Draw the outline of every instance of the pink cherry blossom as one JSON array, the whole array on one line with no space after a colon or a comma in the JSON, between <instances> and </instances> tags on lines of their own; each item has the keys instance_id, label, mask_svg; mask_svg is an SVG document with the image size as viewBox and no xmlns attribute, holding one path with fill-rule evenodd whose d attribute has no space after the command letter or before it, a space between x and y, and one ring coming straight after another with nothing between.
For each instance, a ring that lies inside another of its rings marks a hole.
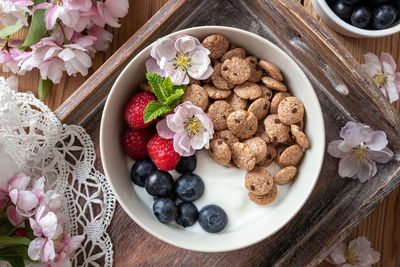
<instances>
[{"instance_id":1,"label":"pink cherry blossom","mask_svg":"<svg viewBox=\"0 0 400 267\"><path fill-rule=\"evenodd\" d=\"M211 119L203 110L198 107L194 106L191 102L187 101L177 106L174 110L175 113L169 115L164 119L157 123L156 127L159 135L163 138L168 139L172 139L173 137L174 150L182 156L190 156L194 154L196 150L209 147L209 141L212 137L214 133L213 124Z\"/></svg>"},{"instance_id":2,"label":"pink cherry blossom","mask_svg":"<svg viewBox=\"0 0 400 267\"><path fill-rule=\"evenodd\" d=\"M371 244L365 236L362 236L350 241L348 248L345 243L340 243L336 248L325 260L332 264L336 266L345 267L357 266L362 267L369 267L376 263L380 260L380 252L375 251L371 248Z\"/></svg>"},{"instance_id":3,"label":"pink cherry blossom","mask_svg":"<svg viewBox=\"0 0 400 267\"><path fill-rule=\"evenodd\" d=\"M25 222L23 221L27 218L24 216L23 216L19 213L14 205L12 205L8 207L6 213L7 211L7 216L10 223L15 227L18 227L16 226L23 228L25 227Z\"/></svg>"},{"instance_id":4,"label":"pink cherry blossom","mask_svg":"<svg viewBox=\"0 0 400 267\"><path fill-rule=\"evenodd\" d=\"M111 26L116 28L120 27L120 25L118 21L118 19L127 15L129 6L129 1L127 0L107 0L103 3L102 1L97 1L97 8L99 17L107 24Z\"/></svg>"},{"instance_id":5,"label":"pink cherry blossom","mask_svg":"<svg viewBox=\"0 0 400 267\"><path fill-rule=\"evenodd\" d=\"M210 65L209 50L202 46L198 39L188 35L184 35L173 38L169 37L165 37L158 40L152 45L151 54L151 58L147 60L146 65L147 71L157 73L164 77L169 76L174 85L189 84L189 76L198 80L203 80L209 78L213 71L212 67Z\"/></svg>"},{"instance_id":6,"label":"pink cherry blossom","mask_svg":"<svg viewBox=\"0 0 400 267\"><path fill-rule=\"evenodd\" d=\"M335 140L331 142L328 147L328 152L332 157L340 158L338 171L340 176L343 177L358 178L361 182L365 182L373 177L377 173L376 163L386 163L393 157L393 153L387 146L388 143L385 132L381 131L373 131L369 126L359 123L349 122L341 129L340 136L343 140Z\"/></svg>"},{"instance_id":7,"label":"pink cherry blossom","mask_svg":"<svg viewBox=\"0 0 400 267\"><path fill-rule=\"evenodd\" d=\"M28 256L33 260L38 261L36 260L40 260L43 262L48 262L54 260L56 256L54 247L54 243L53 240L46 239L46 238L39 237L30 242L28 249Z\"/></svg>"},{"instance_id":8,"label":"pink cherry blossom","mask_svg":"<svg viewBox=\"0 0 400 267\"><path fill-rule=\"evenodd\" d=\"M376 55L372 53L368 53L364 55L365 62L366 63L362 65L367 71L371 76L384 95L389 99L390 103L397 101L399 99L400 89L400 72L395 72L397 66L392 56L388 53L382 52L380 60Z\"/></svg>"},{"instance_id":9,"label":"pink cherry blossom","mask_svg":"<svg viewBox=\"0 0 400 267\"><path fill-rule=\"evenodd\" d=\"M16 48L12 48L8 50L10 51L5 50L1 50L0 53L0 65L2 65L2 69L5 73L10 71L15 74L18 74L23 75L25 72L25 70L21 70L18 64L19 62L17 59L17 57L24 53L20 50Z\"/></svg>"},{"instance_id":10,"label":"pink cherry blossom","mask_svg":"<svg viewBox=\"0 0 400 267\"><path fill-rule=\"evenodd\" d=\"M113 36L110 32L107 31L102 27L95 25L94 25L88 29L88 34L95 37L97 39L96 40L93 45L94 48L98 51L106 51L108 48L110 43L111 43Z\"/></svg>"},{"instance_id":11,"label":"pink cherry blossom","mask_svg":"<svg viewBox=\"0 0 400 267\"><path fill-rule=\"evenodd\" d=\"M62 21L65 25L73 28L79 20L80 15L79 14L79 5L80 7L79 1L68 1L50 0L50 2L41 3L35 6L32 10L33 12L37 9L45 9L45 19L46 29L49 30L53 29L58 18ZM84 5L88 1L84 1Z\"/></svg>"},{"instance_id":12,"label":"pink cherry blossom","mask_svg":"<svg viewBox=\"0 0 400 267\"><path fill-rule=\"evenodd\" d=\"M92 61L88 53L96 38L92 36L86 36L79 39L75 42L71 44L65 45L63 46L63 50L59 52L58 57L64 61L66 71L69 76L73 75L75 76L78 72L85 76L88 74L88 70L92 65Z\"/></svg>"},{"instance_id":13,"label":"pink cherry blossom","mask_svg":"<svg viewBox=\"0 0 400 267\"><path fill-rule=\"evenodd\" d=\"M64 234L61 241L61 248L58 252L57 256L51 264L52 267L57 267L70 266L70 258L72 254L81 244L85 237L82 235L75 236L71 237L69 233L68 234Z\"/></svg>"},{"instance_id":14,"label":"pink cherry blossom","mask_svg":"<svg viewBox=\"0 0 400 267\"><path fill-rule=\"evenodd\" d=\"M31 12L27 7L32 5L35 4L31 1L27 0L0 0L0 12L1 14L0 18L0 22L5 26L13 25L19 20L21 21L23 25L28 26L28 23L26 18L23 12L28 12L26 13L31 14Z\"/></svg>"},{"instance_id":15,"label":"pink cherry blossom","mask_svg":"<svg viewBox=\"0 0 400 267\"><path fill-rule=\"evenodd\" d=\"M33 210L36 208L39 203L38 197L31 191L26 189L30 182L30 178L26 176L21 175L17 175L12 178L8 183L9 189L9 195L11 202L15 205L18 212L20 214L27 217L31 216L33 214Z\"/></svg>"},{"instance_id":16,"label":"pink cherry blossom","mask_svg":"<svg viewBox=\"0 0 400 267\"><path fill-rule=\"evenodd\" d=\"M40 206L37 210L33 218L28 218L32 229L35 236L39 237L43 236L49 239L55 239L61 235L62 231L62 225L60 224L56 215L54 212L47 212L46 206Z\"/></svg>"},{"instance_id":17,"label":"pink cherry blossom","mask_svg":"<svg viewBox=\"0 0 400 267\"><path fill-rule=\"evenodd\" d=\"M48 38L44 38L38 43L30 47L33 50L29 52L25 52L16 59L21 61L19 61L19 66L24 70L29 71L35 68L39 68L42 79L49 79L55 83L59 83L61 79L63 72L65 69L64 63L58 56L58 54L63 48L58 45L56 39L50 37Z\"/></svg>"}]
</instances>

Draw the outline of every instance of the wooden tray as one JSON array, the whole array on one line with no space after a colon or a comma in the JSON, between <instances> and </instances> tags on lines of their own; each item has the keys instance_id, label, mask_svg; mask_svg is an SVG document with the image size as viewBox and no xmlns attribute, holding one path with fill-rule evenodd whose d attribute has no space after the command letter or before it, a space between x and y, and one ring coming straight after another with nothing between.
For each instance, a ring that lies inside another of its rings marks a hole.
<instances>
[{"instance_id":1,"label":"wooden tray","mask_svg":"<svg viewBox=\"0 0 400 267\"><path fill-rule=\"evenodd\" d=\"M171 0L135 34L55 112L64 123L83 125L91 136L97 149L97 168L102 169L98 148L100 119L104 102L115 79L128 62L146 46L158 38L178 29L202 25L225 25L244 29L255 33L275 43L297 62L311 81L318 96L324 115L327 143L338 138L339 129L349 120L359 121L386 132L392 149L399 159L400 145L400 118L394 110L386 101L366 73L343 46L332 38L326 30L306 12L298 2L294 0ZM378 165L378 175L371 181L364 184L348 179L341 179L337 174L338 161L326 154L324 164L317 184L310 198L302 209L282 230L260 243L234 252L208 254L188 251L171 246L150 235L133 222L118 205L109 231L114 245L115 266L154 265L181 265L186 266L199 265L238 266L261 265L265 266L276 265L287 266L314 265L322 261L334 246L339 242L361 221L400 183L400 163L394 160L385 165ZM348 96L342 96L334 88L342 84L346 85L350 92Z\"/></svg>"}]
</instances>

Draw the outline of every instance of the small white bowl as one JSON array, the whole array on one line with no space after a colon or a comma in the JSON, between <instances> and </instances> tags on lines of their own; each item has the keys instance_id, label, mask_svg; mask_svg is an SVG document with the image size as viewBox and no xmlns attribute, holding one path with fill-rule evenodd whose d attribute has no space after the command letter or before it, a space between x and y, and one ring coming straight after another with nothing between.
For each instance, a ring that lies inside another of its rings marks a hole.
<instances>
[{"instance_id":1,"label":"small white bowl","mask_svg":"<svg viewBox=\"0 0 400 267\"><path fill-rule=\"evenodd\" d=\"M206 252L219 252L233 250L249 246L270 236L276 232L292 219L304 204L311 193L318 178L322 164L325 148L325 136L323 116L317 97L309 81L304 73L294 61L278 47L265 39L247 31L227 27L215 26L205 26L182 30L169 35L189 34L201 39L213 33L220 33L224 35L234 44L245 49L250 54L270 61L280 68L285 78L285 82L293 95L301 99L304 104L306 112L306 124L305 131L312 147L306 152L300 166L296 181L284 187L278 201L267 207L265 215L242 228L229 231L225 230L217 234L210 234L203 231L195 232L180 228L173 224L165 225L159 222L152 213L151 204L142 200L141 188L134 187L129 177L126 155L120 143L120 139L123 129L123 111L124 105L135 92L138 84L145 79L145 62L150 56L151 45L144 49L127 65L113 85L104 108L100 131L100 144L102 164L107 178L120 204L129 216L146 231L166 242L179 247L191 250ZM198 164L207 165L208 173L218 166L209 159L210 163L202 159L198 160ZM241 184L244 177L240 175L239 180L240 189L246 190ZM198 167L195 172L200 176L205 175ZM238 169L230 169L230 172L240 173ZM215 199L217 202L221 194L217 194ZM246 201L250 201L244 192ZM205 190L211 189L207 184ZM224 179L231 179L223 175ZM148 197L149 203L153 199Z\"/></svg>"},{"instance_id":2,"label":"small white bowl","mask_svg":"<svg viewBox=\"0 0 400 267\"><path fill-rule=\"evenodd\" d=\"M358 38L375 38L382 37L394 34L400 32L400 21L398 21L391 27L386 29L380 30L374 30L362 29L355 27L348 23L344 21L334 13L325 0L312 0L313 7L325 24L335 31L346 36Z\"/></svg>"}]
</instances>

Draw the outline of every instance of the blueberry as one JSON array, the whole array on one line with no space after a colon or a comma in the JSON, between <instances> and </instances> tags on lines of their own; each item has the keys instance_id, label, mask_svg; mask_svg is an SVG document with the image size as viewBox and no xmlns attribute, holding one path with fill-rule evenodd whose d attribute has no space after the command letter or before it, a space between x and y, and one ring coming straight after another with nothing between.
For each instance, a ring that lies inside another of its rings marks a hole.
<instances>
[{"instance_id":1,"label":"blueberry","mask_svg":"<svg viewBox=\"0 0 400 267\"><path fill-rule=\"evenodd\" d=\"M177 197L177 196L174 190L170 190L172 191L168 191L168 193L164 196L163 197L157 196L154 197L154 200L157 200L164 197L171 199L172 201L176 201Z\"/></svg>"},{"instance_id":2,"label":"blueberry","mask_svg":"<svg viewBox=\"0 0 400 267\"><path fill-rule=\"evenodd\" d=\"M179 199L183 201L191 202L195 201L201 197L204 191L204 184L202 180L198 175L191 173L185 173L178 178L175 184L175 191Z\"/></svg>"},{"instance_id":3,"label":"blueberry","mask_svg":"<svg viewBox=\"0 0 400 267\"><path fill-rule=\"evenodd\" d=\"M210 233L215 233L219 232L224 229L227 223L228 219L226 214L224 210L220 207L216 205L209 205L204 207L200 210L198 220L201 227L206 231Z\"/></svg>"},{"instance_id":4,"label":"blueberry","mask_svg":"<svg viewBox=\"0 0 400 267\"><path fill-rule=\"evenodd\" d=\"M335 14L343 20L348 21L350 20L353 9L353 6L348 5L346 4L341 0L339 0L332 8Z\"/></svg>"},{"instance_id":5,"label":"blueberry","mask_svg":"<svg viewBox=\"0 0 400 267\"><path fill-rule=\"evenodd\" d=\"M188 172L193 172L195 169L197 165L197 160L195 154L194 155L187 157L181 157L181 158L177 165L175 169L176 171L182 174Z\"/></svg>"},{"instance_id":6,"label":"blueberry","mask_svg":"<svg viewBox=\"0 0 400 267\"><path fill-rule=\"evenodd\" d=\"M145 184L145 188L148 193L153 196L158 196L160 197L165 196L170 193L173 189L174 185L174 181L172 177L168 172L160 170L156 170L150 174L146 180Z\"/></svg>"},{"instance_id":7,"label":"blueberry","mask_svg":"<svg viewBox=\"0 0 400 267\"><path fill-rule=\"evenodd\" d=\"M153 212L156 217L160 222L165 223L169 223L175 219L177 215L177 208L175 204L171 199L167 198L161 198L153 202Z\"/></svg>"},{"instance_id":8,"label":"blueberry","mask_svg":"<svg viewBox=\"0 0 400 267\"><path fill-rule=\"evenodd\" d=\"M372 24L374 28L379 30L381 29L385 29L389 27L393 24L396 19L396 12L395 8L391 5L383 5L376 8L375 8L373 13Z\"/></svg>"},{"instance_id":9,"label":"blueberry","mask_svg":"<svg viewBox=\"0 0 400 267\"><path fill-rule=\"evenodd\" d=\"M184 227L192 226L197 220L198 218L198 211L195 205L189 202L183 202L178 205L178 207L176 220L177 224L178 224Z\"/></svg>"},{"instance_id":10,"label":"blueberry","mask_svg":"<svg viewBox=\"0 0 400 267\"><path fill-rule=\"evenodd\" d=\"M343 0L344 3L348 5L354 5L358 3L359 2L361 1L359 0Z\"/></svg>"},{"instance_id":11,"label":"blueberry","mask_svg":"<svg viewBox=\"0 0 400 267\"><path fill-rule=\"evenodd\" d=\"M356 7L353 12L351 18L351 22L353 26L360 28L366 28L369 23L372 16L371 10L368 7L364 6L358 6L360 7Z\"/></svg>"},{"instance_id":12,"label":"blueberry","mask_svg":"<svg viewBox=\"0 0 400 267\"><path fill-rule=\"evenodd\" d=\"M157 168L150 158L146 158L146 159L136 161L132 167L130 173L130 177L133 182L134 183L139 186L144 187L146 179L153 171L157 170Z\"/></svg>"}]
</instances>

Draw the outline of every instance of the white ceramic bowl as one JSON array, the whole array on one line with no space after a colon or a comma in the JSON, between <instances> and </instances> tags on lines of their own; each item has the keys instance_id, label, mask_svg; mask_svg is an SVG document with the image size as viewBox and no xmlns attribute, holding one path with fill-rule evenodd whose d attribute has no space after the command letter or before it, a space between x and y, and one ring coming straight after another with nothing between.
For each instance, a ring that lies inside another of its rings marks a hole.
<instances>
[{"instance_id":1,"label":"white ceramic bowl","mask_svg":"<svg viewBox=\"0 0 400 267\"><path fill-rule=\"evenodd\" d=\"M170 35L188 34L201 39L213 33L222 33L233 43L246 49L249 54L268 60L277 65L282 71L286 83L293 94L303 101L306 111L306 126L305 130L312 147L307 151L299 169L298 176L292 184L287 186L286 195L269 208L267 215L240 229L233 231L223 231L217 234L211 234L201 231L197 233L179 228L173 225L165 225L157 221L149 207L151 203L144 203L129 178L126 156L120 144L120 138L123 127L123 108L127 101L135 92L138 84L145 79L145 61L150 55L150 46L141 51L125 68L114 84L106 102L101 123L100 136L101 157L105 174L120 204L130 217L145 230L162 240L176 246L187 249L206 252L217 252L233 250L248 246L267 238L284 226L299 211L310 195L318 178L323 159L325 144L324 122L320 106L315 93L309 81L303 72L289 56L269 41L252 33L234 28L215 26L207 26L187 29L174 33ZM195 172L202 177L202 173Z\"/></svg>"},{"instance_id":2,"label":"white ceramic bowl","mask_svg":"<svg viewBox=\"0 0 400 267\"><path fill-rule=\"evenodd\" d=\"M350 24L345 22L334 13L325 0L312 0L313 6L319 16L324 22L328 26L335 31L346 36L360 38L375 38L382 37L394 34L400 32L400 21L398 21L391 27L386 29L380 30L372 30L362 29L355 27Z\"/></svg>"}]
</instances>

